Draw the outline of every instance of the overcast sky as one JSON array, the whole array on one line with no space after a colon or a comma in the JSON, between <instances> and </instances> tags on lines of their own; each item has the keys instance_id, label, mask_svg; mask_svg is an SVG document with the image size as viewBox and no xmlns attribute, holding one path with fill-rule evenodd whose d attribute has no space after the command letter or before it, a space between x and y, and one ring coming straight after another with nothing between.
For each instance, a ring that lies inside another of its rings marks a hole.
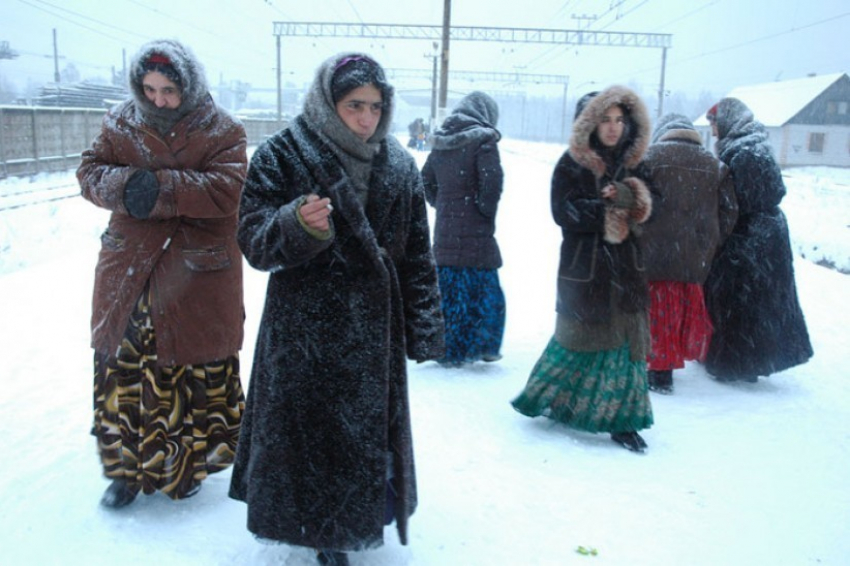
<instances>
[{"instance_id":1,"label":"overcast sky","mask_svg":"<svg viewBox=\"0 0 850 566\"><path fill-rule=\"evenodd\" d=\"M0 39L21 55L13 60L0 60L0 79L24 88L29 80L39 84L54 80L53 29L57 32L60 69L71 62L84 78L107 77L149 39L175 37L190 45L204 64L211 84L239 79L256 87L275 87L276 53L273 21L369 23L442 25L444 0L144 0L3 0ZM666 67L666 90L695 96L704 90L720 96L737 86L804 77L810 73L825 74L850 70L850 50L845 46L850 30L850 2L841 0L528 0L506 4L489 0L453 0L452 25L509 28L577 29L586 27L596 31L672 34ZM458 41L451 43L451 71L494 71L569 76L571 96L614 83L627 84L648 94L657 92L661 78L662 50L655 48L607 47ZM308 38L283 37L282 50L284 79L299 85L310 80L317 65L329 55L345 49L368 51L387 68L431 70L432 40L395 40ZM507 84L478 84L452 81L448 88L457 91L517 88ZM429 83L415 80L395 85L401 89L429 89ZM562 94L562 88L554 86L553 96Z\"/></svg>"}]
</instances>

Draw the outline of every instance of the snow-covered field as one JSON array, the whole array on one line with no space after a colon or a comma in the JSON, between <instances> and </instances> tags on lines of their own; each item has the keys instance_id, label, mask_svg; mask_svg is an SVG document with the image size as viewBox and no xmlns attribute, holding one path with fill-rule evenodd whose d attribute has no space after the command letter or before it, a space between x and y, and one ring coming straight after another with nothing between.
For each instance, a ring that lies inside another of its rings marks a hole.
<instances>
[{"instance_id":1,"label":"snow-covered field","mask_svg":"<svg viewBox=\"0 0 850 566\"><path fill-rule=\"evenodd\" d=\"M845 364L849 348L848 276L813 263L818 261L850 272L850 171L822 167L787 170L788 195L782 206L789 219L795 250L798 289L816 354L809 363L752 384L720 384L710 379L698 364L676 373L676 394L652 397L656 425L644 434L650 448L642 457L615 446L607 436L578 433L544 419L528 419L513 411L508 403L519 391L553 330L555 275L560 235L549 214L549 178L562 146L503 140L500 146L507 179L497 232L506 263L500 274L509 306L502 362L451 370L432 364L410 365L412 414L421 504L410 525L411 545L400 547L394 529L387 528L384 548L352 555L354 565L552 565L556 564L677 565L846 565L850 556L850 385ZM108 512L97 504L105 485L90 435L91 367L88 320L93 270L107 214L78 197L0 213L0 335L4 364L0 402L0 452L8 459L0 472L0 563L12 565L75 564L242 565L313 564L313 557L306 550L258 544L245 529L245 506L226 497L230 471L210 477L197 497L176 503L160 495L144 497L120 512ZM241 356L247 373L264 296L266 275L246 267L247 340ZM73 173L0 181L0 194L73 182ZM579 554L579 547L595 550L595 555Z\"/></svg>"}]
</instances>

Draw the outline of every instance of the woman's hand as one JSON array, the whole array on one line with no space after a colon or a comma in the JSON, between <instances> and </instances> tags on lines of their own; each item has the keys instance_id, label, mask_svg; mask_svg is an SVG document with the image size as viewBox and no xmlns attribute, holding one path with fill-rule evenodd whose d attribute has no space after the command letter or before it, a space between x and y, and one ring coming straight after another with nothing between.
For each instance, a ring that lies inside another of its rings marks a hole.
<instances>
[{"instance_id":1,"label":"woman's hand","mask_svg":"<svg viewBox=\"0 0 850 566\"><path fill-rule=\"evenodd\" d=\"M617 191L617 187L613 184L609 184L602 189L601 192L602 197L613 201L616 200L618 192Z\"/></svg>"},{"instance_id":2,"label":"woman's hand","mask_svg":"<svg viewBox=\"0 0 850 566\"><path fill-rule=\"evenodd\" d=\"M299 210L301 216L305 224L311 228L322 231L330 230L329 217L333 209L329 198L320 198L314 194L309 194L304 203Z\"/></svg>"}]
</instances>

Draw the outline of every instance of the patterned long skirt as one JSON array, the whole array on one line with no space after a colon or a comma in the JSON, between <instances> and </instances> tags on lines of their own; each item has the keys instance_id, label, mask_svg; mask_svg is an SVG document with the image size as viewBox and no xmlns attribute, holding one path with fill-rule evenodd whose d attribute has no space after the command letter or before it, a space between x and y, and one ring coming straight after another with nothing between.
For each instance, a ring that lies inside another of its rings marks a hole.
<instances>
[{"instance_id":1,"label":"patterned long skirt","mask_svg":"<svg viewBox=\"0 0 850 566\"><path fill-rule=\"evenodd\" d=\"M105 476L112 479L125 478L129 486L149 494L159 490L174 499L179 499L212 473L225 469L233 462L245 403L240 379L238 353L223 360L204 364L163 367L157 366L155 334L149 313L149 295L144 292L131 315L126 334L115 358L95 353L94 372L94 421L92 432L96 439Z\"/></svg>"},{"instance_id":2,"label":"patterned long skirt","mask_svg":"<svg viewBox=\"0 0 850 566\"><path fill-rule=\"evenodd\" d=\"M491 361L501 358L500 351L505 327L506 303L500 284L497 270L438 266L439 285L441 294L446 333L446 354L440 363L457 364L482 360Z\"/></svg>"},{"instance_id":3,"label":"patterned long skirt","mask_svg":"<svg viewBox=\"0 0 850 566\"><path fill-rule=\"evenodd\" d=\"M647 386L645 361L631 361L628 343L619 349L594 352L579 352L567 350L552 338L534 368L524 389L511 403L517 411L529 417L545 416L579 430L591 432L630 432L649 428L654 422Z\"/></svg>"},{"instance_id":4,"label":"patterned long skirt","mask_svg":"<svg viewBox=\"0 0 850 566\"><path fill-rule=\"evenodd\" d=\"M683 368L686 360L704 361L710 344L713 328L706 307L702 288L699 284L670 281L650 282L649 287L651 299L650 316L651 342L651 351L647 359L650 370L661 371Z\"/></svg>"}]
</instances>

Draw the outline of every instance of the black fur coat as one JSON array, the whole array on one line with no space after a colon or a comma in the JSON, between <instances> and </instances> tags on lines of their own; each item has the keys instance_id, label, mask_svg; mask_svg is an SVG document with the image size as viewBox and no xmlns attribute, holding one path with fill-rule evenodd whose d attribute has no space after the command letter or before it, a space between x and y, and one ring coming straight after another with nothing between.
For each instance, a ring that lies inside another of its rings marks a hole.
<instances>
[{"instance_id":1,"label":"black fur coat","mask_svg":"<svg viewBox=\"0 0 850 566\"><path fill-rule=\"evenodd\" d=\"M389 474L395 497L394 514L402 543L406 543L407 521L417 504L405 357L421 361L443 355L443 326L435 264L430 246L425 199L416 163L392 136L383 139L372 165L367 205L363 207L338 157L314 127L301 117L259 147L252 158L241 204L239 244L251 266L271 272L265 308L259 332L240 442L234 467L230 496L248 503L248 528L259 537L301 546L351 551L381 545ZM331 197L333 236L324 240L311 236L299 222L296 210L305 194Z\"/></svg>"},{"instance_id":2,"label":"black fur coat","mask_svg":"<svg viewBox=\"0 0 850 566\"><path fill-rule=\"evenodd\" d=\"M767 142L767 134L762 124L754 120L751 111L737 99L727 98L718 103L717 123L719 135L717 146L719 157L730 169L740 213L733 231L715 258L704 287L707 306L715 329L706 361L706 369L721 380L751 380L806 362L813 354L804 317L798 301L788 227L779 205L786 192L780 169Z\"/></svg>"}]
</instances>

